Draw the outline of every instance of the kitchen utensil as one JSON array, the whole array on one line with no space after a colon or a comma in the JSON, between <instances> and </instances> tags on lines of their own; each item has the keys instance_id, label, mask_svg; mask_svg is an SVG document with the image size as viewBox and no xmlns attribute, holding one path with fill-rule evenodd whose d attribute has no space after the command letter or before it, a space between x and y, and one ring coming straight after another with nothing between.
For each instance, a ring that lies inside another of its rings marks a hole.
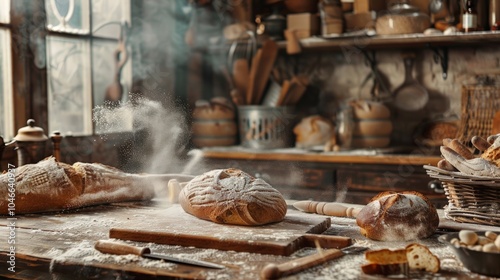
<instances>
[{"instance_id":1,"label":"kitchen utensil","mask_svg":"<svg viewBox=\"0 0 500 280\"><path fill-rule=\"evenodd\" d=\"M281 106L284 105L284 102L286 99L291 87L291 81L289 80L284 80L280 91L279 96L277 100L277 106Z\"/></svg>"},{"instance_id":2,"label":"kitchen utensil","mask_svg":"<svg viewBox=\"0 0 500 280\"><path fill-rule=\"evenodd\" d=\"M241 58L234 61L232 71L235 90L236 88L238 92L238 96L244 94L247 90L248 86L249 72L249 65L247 60L243 58ZM238 98L238 100L244 100L244 98ZM239 105L245 105L243 104L236 104Z\"/></svg>"},{"instance_id":3,"label":"kitchen utensil","mask_svg":"<svg viewBox=\"0 0 500 280\"><path fill-rule=\"evenodd\" d=\"M279 99L282 87L273 79L271 79L271 83L264 97L262 104L266 106L277 106L278 100Z\"/></svg>"},{"instance_id":4,"label":"kitchen utensil","mask_svg":"<svg viewBox=\"0 0 500 280\"><path fill-rule=\"evenodd\" d=\"M357 253L362 252L368 249L367 247L355 246L350 246L340 250L338 249L333 249L321 250L317 253L307 256L296 259L291 260L287 262L279 264L274 264L272 263L265 266L262 270L260 274L262 279L276 279L285 276L293 274L318 265L325 263L329 261L343 256L349 254L353 254Z\"/></svg>"},{"instance_id":5,"label":"kitchen utensil","mask_svg":"<svg viewBox=\"0 0 500 280\"><path fill-rule=\"evenodd\" d=\"M340 217L347 217L356 218L357 215L362 208L354 207L348 207L343 205L339 203L329 202L322 202L306 200L307 201L298 201L293 204L294 207L302 211L309 213L315 213L325 215Z\"/></svg>"},{"instance_id":6,"label":"kitchen utensil","mask_svg":"<svg viewBox=\"0 0 500 280\"><path fill-rule=\"evenodd\" d=\"M146 247L139 247L121 243L110 241L100 240L95 243L95 249L103 253L119 255L126 255L131 254L136 255L147 258L163 260L178 263L198 266L210 268L215 268L219 269L226 268L222 265L209 262L197 260L184 259L166 255L155 254L151 253L150 248Z\"/></svg>"},{"instance_id":7,"label":"kitchen utensil","mask_svg":"<svg viewBox=\"0 0 500 280\"><path fill-rule=\"evenodd\" d=\"M454 238L458 238L459 232L454 232L456 233L452 233L441 235L438 239L439 241L447 244L462 263L466 268L473 272L489 276L500 277L500 253L491 253L473 250L466 247L462 246L457 247L449 242ZM484 232L476 232L478 236L484 236Z\"/></svg>"},{"instance_id":8,"label":"kitchen utensil","mask_svg":"<svg viewBox=\"0 0 500 280\"><path fill-rule=\"evenodd\" d=\"M426 89L422 86L414 79L412 75L414 60L414 56L404 56L405 76L404 83L396 89L394 93L394 102L395 106L402 110L411 111L416 111L422 109L427 103L429 99L429 95Z\"/></svg>"},{"instance_id":9,"label":"kitchen utensil","mask_svg":"<svg viewBox=\"0 0 500 280\"><path fill-rule=\"evenodd\" d=\"M252 62L250 73L250 77L247 96L247 104L260 104L264 91L266 85L269 79L275 60L277 56L278 48L277 44L272 40L267 40L263 45L261 49L258 50Z\"/></svg>"},{"instance_id":10,"label":"kitchen utensil","mask_svg":"<svg viewBox=\"0 0 500 280\"><path fill-rule=\"evenodd\" d=\"M305 247L316 247L316 243L325 248L341 248L351 245L352 240L347 237L318 234L330 228L331 222L329 217L314 216L294 210L289 210L282 222L255 227L218 224L197 218L185 212L177 203L165 210L148 213L148 218L131 216L127 220L127 228L111 228L109 234L110 238L143 242L152 242L160 244L187 246L244 252L279 255L289 255L298 250Z\"/></svg>"},{"instance_id":11,"label":"kitchen utensil","mask_svg":"<svg viewBox=\"0 0 500 280\"><path fill-rule=\"evenodd\" d=\"M118 106L122 99L123 93L123 87L120 81L121 79L121 72L124 66L128 59L128 55L126 47L126 41L127 39L126 34L128 27L126 23L121 25L120 32L120 36L118 41L118 45L114 53L115 67L114 79L112 83L106 88L105 95L105 104L108 106L114 107Z\"/></svg>"},{"instance_id":12,"label":"kitchen utensil","mask_svg":"<svg viewBox=\"0 0 500 280\"><path fill-rule=\"evenodd\" d=\"M286 94L284 99L282 105L289 106L296 105L303 95L305 93L308 82L308 78L302 75L296 75L291 79L290 83L290 87L287 94Z\"/></svg>"}]
</instances>

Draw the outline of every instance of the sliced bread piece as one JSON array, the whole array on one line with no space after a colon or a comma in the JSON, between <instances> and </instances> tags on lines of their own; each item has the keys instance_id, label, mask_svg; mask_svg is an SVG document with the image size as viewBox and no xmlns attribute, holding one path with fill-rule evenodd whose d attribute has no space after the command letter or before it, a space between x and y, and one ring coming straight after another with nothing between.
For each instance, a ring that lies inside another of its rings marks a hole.
<instances>
[{"instance_id":1,"label":"sliced bread piece","mask_svg":"<svg viewBox=\"0 0 500 280\"><path fill-rule=\"evenodd\" d=\"M385 249L381 249L379 250L373 250L365 252L365 257L370 263L366 264L361 267L362 271L366 274L373 275L373 274L382 275L407 275L409 270L409 265L407 259L407 254L406 249L399 249L395 250Z\"/></svg>"},{"instance_id":2,"label":"sliced bread piece","mask_svg":"<svg viewBox=\"0 0 500 280\"><path fill-rule=\"evenodd\" d=\"M409 266L411 270L423 270L434 273L438 272L440 268L440 262L439 258L430 251L426 246L416 243L411 243L406 248L406 254Z\"/></svg>"},{"instance_id":3,"label":"sliced bread piece","mask_svg":"<svg viewBox=\"0 0 500 280\"><path fill-rule=\"evenodd\" d=\"M394 250L386 249L380 249L378 250L373 250L367 251L365 252L365 256L366 260L372 263L385 264L398 263L407 262L407 250L405 249L398 249Z\"/></svg>"}]
</instances>

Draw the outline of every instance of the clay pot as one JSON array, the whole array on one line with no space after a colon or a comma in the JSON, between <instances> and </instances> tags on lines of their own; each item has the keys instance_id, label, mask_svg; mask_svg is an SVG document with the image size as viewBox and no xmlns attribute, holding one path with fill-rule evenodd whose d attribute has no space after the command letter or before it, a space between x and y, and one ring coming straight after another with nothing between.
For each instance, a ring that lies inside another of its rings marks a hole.
<instances>
[{"instance_id":1,"label":"clay pot","mask_svg":"<svg viewBox=\"0 0 500 280\"><path fill-rule=\"evenodd\" d=\"M378 102L368 101L357 101L352 103L353 111L353 117L354 121L353 128L353 135L351 145L354 148L383 148L389 146L390 142L390 138L393 128L390 111L384 104Z\"/></svg>"}]
</instances>

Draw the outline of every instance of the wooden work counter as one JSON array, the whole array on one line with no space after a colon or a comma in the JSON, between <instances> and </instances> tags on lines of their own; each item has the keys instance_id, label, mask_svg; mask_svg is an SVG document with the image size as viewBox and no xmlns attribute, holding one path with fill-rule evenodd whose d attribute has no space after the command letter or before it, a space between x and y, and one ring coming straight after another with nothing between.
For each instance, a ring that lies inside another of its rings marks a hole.
<instances>
[{"instance_id":1,"label":"wooden work counter","mask_svg":"<svg viewBox=\"0 0 500 280\"><path fill-rule=\"evenodd\" d=\"M140 226L137 221L141 220L143 224L149 222L152 228L159 221L155 215L177 205L159 201L144 203L127 203L89 207L64 213L18 216L16 221L15 238L15 273L8 271L5 264L8 259L9 247L5 238L0 244L1 277L25 279L150 279L258 279L260 271L267 263L280 263L313 253L315 249L303 248L288 256L273 255L179 246L164 245L127 241L131 244L150 247L154 253L167 254L177 257L215 262L227 267L223 269L210 269L146 259L133 255L119 256L98 253L92 246L98 240L107 239L111 228L119 227ZM286 279L358 279L362 278L375 279L375 277L361 274L360 266L365 262L363 253L345 256L288 277ZM434 275L425 275L425 279L487 279L484 277L467 271L455 258L452 252L445 245L438 242L437 237L443 232L438 232L431 237L419 242L428 246L441 260L441 271ZM354 239L358 245L366 246L372 249L381 248L401 248L409 242L378 242L367 239L360 235L354 219L331 217L331 225L324 234L349 237ZM7 217L3 216L0 220L0 234L6 238L9 233ZM300 215L310 215L311 219L328 218L320 215L303 213ZM216 230L219 225L213 224L210 230ZM294 210L289 206L289 214Z\"/></svg>"},{"instance_id":2,"label":"wooden work counter","mask_svg":"<svg viewBox=\"0 0 500 280\"><path fill-rule=\"evenodd\" d=\"M443 189L430 189L431 186L439 185L425 173L423 165L436 165L441 158L435 154L437 149L425 148L416 148L412 150L406 150L407 154L394 154L398 150L390 149L358 150L334 152L316 152L293 148L269 150L254 150L237 146L229 147L206 148L202 150L204 160L209 168L239 168L252 175L264 179L280 191L288 199L307 199L336 201L359 204L365 204L378 193L384 191L418 191L426 195L439 208L447 204Z\"/></svg>"}]
</instances>

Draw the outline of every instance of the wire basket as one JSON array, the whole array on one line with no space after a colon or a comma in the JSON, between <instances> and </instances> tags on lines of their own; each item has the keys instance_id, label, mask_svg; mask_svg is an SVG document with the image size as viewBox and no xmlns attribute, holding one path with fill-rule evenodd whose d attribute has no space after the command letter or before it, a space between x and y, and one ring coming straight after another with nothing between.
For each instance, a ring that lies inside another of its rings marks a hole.
<instances>
[{"instance_id":1,"label":"wire basket","mask_svg":"<svg viewBox=\"0 0 500 280\"><path fill-rule=\"evenodd\" d=\"M492 134L492 124L495 113L500 110L500 84L491 85L465 85L462 87L461 114L461 122L458 131L458 140L468 146L471 146L470 141L473 136L479 136L485 138Z\"/></svg>"},{"instance_id":2,"label":"wire basket","mask_svg":"<svg viewBox=\"0 0 500 280\"><path fill-rule=\"evenodd\" d=\"M468 175L459 172L447 171L433 166L425 165L424 168L429 176L439 180L443 186L448 200L448 204L445 208L445 217L456 221L496 226L500 226L500 177L491 177Z\"/></svg>"},{"instance_id":3,"label":"wire basket","mask_svg":"<svg viewBox=\"0 0 500 280\"><path fill-rule=\"evenodd\" d=\"M293 108L289 107L254 106L250 105L248 106L239 106L238 108L239 128L241 143L243 147L258 149L269 149L290 147L293 143L293 128L295 117Z\"/></svg>"}]
</instances>

